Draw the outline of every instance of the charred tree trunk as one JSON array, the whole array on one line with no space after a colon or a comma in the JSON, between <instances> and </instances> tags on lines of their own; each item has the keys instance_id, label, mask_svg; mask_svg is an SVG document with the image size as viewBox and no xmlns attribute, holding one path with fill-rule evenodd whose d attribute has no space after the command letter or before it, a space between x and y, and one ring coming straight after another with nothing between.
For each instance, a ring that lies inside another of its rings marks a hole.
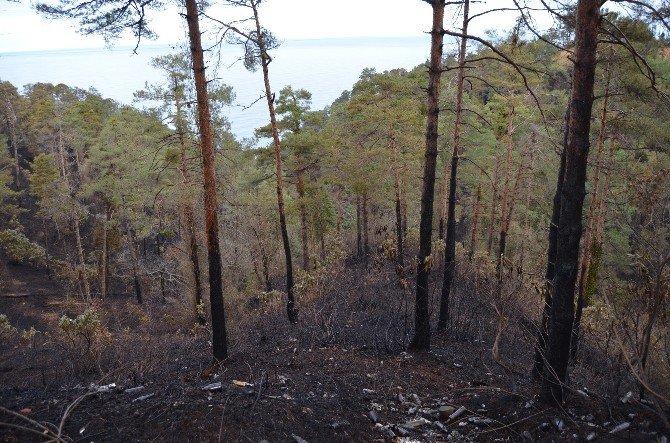
<instances>
[{"instance_id":1,"label":"charred tree trunk","mask_svg":"<svg viewBox=\"0 0 670 443\"><path fill-rule=\"evenodd\" d=\"M432 241L434 195L438 132L440 84L442 69L443 37L443 27L445 4L445 0L435 0L431 3L433 11L433 19L431 33L431 45L428 89L425 146L423 182L421 200L419 249L416 285L415 320L415 333L409 348L419 350L428 350L430 346L430 322L428 281L433 259L431 255Z\"/></svg>"},{"instance_id":2,"label":"charred tree trunk","mask_svg":"<svg viewBox=\"0 0 670 443\"><path fill-rule=\"evenodd\" d=\"M570 350L570 341L574 317L574 292L577 272L580 240L582 228L581 223L585 190L586 172L589 147L589 136L591 119L600 15L600 0L580 0L577 5L574 58L573 83L570 105L570 114L566 155L565 174L562 188L561 205L557 238L556 260L554 282L554 292L550 315L549 334L547 346L547 362L545 366L542 388L542 397L546 400L561 403L563 399L563 386L566 382Z\"/></svg>"},{"instance_id":3,"label":"charred tree trunk","mask_svg":"<svg viewBox=\"0 0 670 443\"><path fill-rule=\"evenodd\" d=\"M76 196L73 182L70 176L65 153L65 147L63 137L62 129L59 125L58 140L59 155L61 167L61 173L69 194L70 204L70 214L73 232L75 236L75 241L79 264L78 274L79 276L79 282L82 288L86 302L91 303L91 293L88 278L81 236L79 216L77 209Z\"/></svg>"},{"instance_id":4,"label":"charred tree trunk","mask_svg":"<svg viewBox=\"0 0 670 443\"><path fill-rule=\"evenodd\" d=\"M363 251L362 246L362 231L361 208L361 200L360 195L356 195L356 217L357 239L357 254L359 257L362 256Z\"/></svg>"},{"instance_id":5,"label":"charred tree trunk","mask_svg":"<svg viewBox=\"0 0 670 443\"><path fill-rule=\"evenodd\" d=\"M494 231L496 224L496 210L498 198L499 184L499 178L501 163L501 158L500 147L496 145L496 160L492 185L492 193L491 202L489 210L489 219L487 247L487 255L490 256L493 248Z\"/></svg>"},{"instance_id":6,"label":"charred tree trunk","mask_svg":"<svg viewBox=\"0 0 670 443\"><path fill-rule=\"evenodd\" d=\"M501 207L501 222L499 242L499 250L497 258L497 271L499 283L502 277L504 257L506 248L506 242L508 227L509 227L507 213L507 201L509 197L509 185L512 156L513 138L513 133L514 129L513 124L515 113L514 104L510 104L509 116L507 133L508 139L506 153L506 162ZM518 184L518 176L517 181Z\"/></svg>"},{"instance_id":7,"label":"charred tree trunk","mask_svg":"<svg viewBox=\"0 0 670 443\"><path fill-rule=\"evenodd\" d=\"M277 193L280 227L286 265L287 312L289 322L293 323L297 323L297 318L298 310L296 304L294 293L294 284L291 251L287 228L285 212L285 206L283 194L283 171L280 142L274 104L274 96L270 87L269 74L269 66L270 60L267 53L258 13L257 3L251 2L255 22L258 48L260 53L261 63L264 81L266 99L270 115L272 135L274 145L276 165Z\"/></svg>"},{"instance_id":8,"label":"charred tree trunk","mask_svg":"<svg viewBox=\"0 0 670 443\"><path fill-rule=\"evenodd\" d=\"M222 266L219 238L218 208L216 188L216 163L214 143L212 135L211 120L203 51L199 26L199 12L196 0L185 0L186 16L195 83L203 174L204 180L204 196L205 224L207 243L210 290L210 302L212 322L212 333L213 355L216 360L222 360L228 357L224 301L223 297Z\"/></svg>"},{"instance_id":9,"label":"charred tree trunk","mask_svg":"<svg viewBox=\"0 0 670 443\"><path fill-rule=\"evenodd\" d=\"M365 258L366 264L367 264L369 253L370 255L369 233L369 229L368 220L369 219L368 196L367 191L363 193L362 204L362 214L363 236L363 251Z\"/></svg>"},{"instance_id":10,"label":"charred tree trunk","mask_svg":"<svg viewBox=\"0 0 670 443\"><path fill-rule=\"evenodd\" d=\"M305 193L304 172L301 157L297 155L297 190L299 198L299 204L301 227L302 254L303 270L307 271L309 268L309 259L308 236L307 229L308 231L305 198Z\"/></svg>"},{"instance_id":11,"label":"charred tree trunk","mask_svg":"<svg viewBox=\"0 0 670 443\"><path fill-rule=\"evenodd\" d=\"M202 304L202 286L199 256L199 247L195 225L195 220L193 206L190 196L186 196L182 210L186 227L187 239L189 246L189 254L194 282L193 307L193 311L198 324L204 325L206 320L198 307ZM182 182L187 190L191 187L191 181L187 158L186 147L186 131L184 124L182 104L178 94L175 97L175 102L176 112L175 125L180 147L180 158L179 171L182 177ZM175 91L178 87L177 82L175 78Z\"/></svg>"},{"instance_id":12,"label":"charred tree trunk","mask_svg":"<svg viewBox=\"0 0 670 443\"><path fill-rule=\"evenodd\" d=\"M100 279L100 298L104 301L106 297L107 291L107 285L108 241L108 236L107 232L108 228L108 224L111 218L111 211L108 205L105 203L105 218L103 222L102 229L102 247L101 256Z\"/></svg>"},{"instance_id":13,"label":"charred tree trunk","mask_svg":"<svg viewBox=\"0 0 670 443\"><path fill-rule=\"evenodd\" d=\"M552 214L549 229L547 257L547 265L545 275L545 284L543 288L543 307L541 315L540 326L537 337L536 349L532 373L533 378L537 379L542 376L546 355L546 348L548 336L549 318L553 294L553 280L555 273L555 262L556 258L558 226L560 217L561 199L563 183L565 172L566 156L568 136L568 128L570 116L570 106L568 105L565 116L563 148L560 159L560 164L557 179L557 183L552 205Z\"/></svg>"},{"instance_id":14,"label":"charred tree trunk","mask_svg":"<svg viewBox=\"0 0 670 443\"><path fill-rule=\"evenodd\" d=\"M593 237L593 231L596 214L596 209L599 202L599 197L598 193L603 149L606 139L607 125L610 78L610 73L608 68L606 76L606 81L597 146L594 175L593 178L593 193L587 217L587 224L584 234L582 245L581 256L579 260L580 264L577 277L577 305L573 327L571 350L571 358L575 360L579 344L580 326L583 308L588 305L589 301L585 299L585 287L588 280L591 262L592 250L594 246Z\"/></svg>"},{"instance_id":15,"label":"charred tree trunk","mask_svg":"<svg viewBox=\"0 0 670 443\"><path fill-rule=\"evenodd\" d=\"M461 145L461 132L463 108L463 97L467 43L467 38L463 37L460 42L456 105L456 112L454 128L454 140L449 178L449 195L445 239L445 252L443 282L441 296L439 317L437 329L442 330L446 329L449 318L449 304L451 291L455 273L456 229L455 211L457 186L457 174ZM467 35L469 19L469 0L463 0L463 17L462 34Z\"/></svg>"},{"instance_id":16,"label":"charred tree trunk","mask_svg":"<svg viewBox=\"0 0 670 443\"><path fill-rule=\"evenodd\" d=\"M474 214L472 230L471 235L471 239L469 255L469 259L471 262L473 258L476 251L478 232L478 226L481 209L481 198L482 194L481 183L479 183L477 188L476 197L474 208Z\"/></svg>"},{"instance_id":17,"label":"charred tree trunk","mask_svg":"<svg viewBox=\"0 0 670 443\"><path fill-rule=\"evenodd\" d=\"M397 153L397 149L393 125L389 123L389 128L390 146L392 154L392 163L391 167L394 183L395 204L396 222L396 237L397 243L398 263L402 266L404 266L403 236L402 221L402 214L401 203L400 188L397 164L398 164Z\"/></svg>"}]
</instances>

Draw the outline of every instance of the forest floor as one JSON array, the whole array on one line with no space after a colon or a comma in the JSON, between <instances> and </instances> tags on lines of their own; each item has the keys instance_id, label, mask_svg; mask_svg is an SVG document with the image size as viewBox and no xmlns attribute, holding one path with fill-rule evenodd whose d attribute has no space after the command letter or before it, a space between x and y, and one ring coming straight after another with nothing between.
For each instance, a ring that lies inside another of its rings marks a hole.
<instances>
[{"instance_id":1,"label":"forest floor","mask_svg":"<svg viewBox=\"0 0 670 443\"><path fill-rule=\"evenodd\" d=\"M0 405L20 415L0 410L0 441L46 441L62 425L61 437L66 441L246 441L250 442L411 441L663 441L663 425L653 411L642 403L621 398L607 389L614 381L586 364L573 369L572 385L581 391L571 393L562 409L537 402L537 386L528 375L533 350L526 340L510 338L502 353L504 366L495 363L491 356L491 332L456 337L447 333L433 335L432 352L407 354L400 345L381 347L364 332L370 329L380 330L378 337L394 333L371 320L379 316L372 303L343 297L352 310L368 310L366 314L344 318L340 330L305 310L301 324L288 326L281 315L259 310L252 311L259 322L245 328L231 321L231 357L218 366L211 366L207 331L169 325L180 312L173 303L156 301L139 309L124 297L111 297L105 303L105 323L116 340L89 368L83 363L87 356L62 344L55 329L59 318L70 308L56 285L34 270L10 266L15 281L0 297L0 310L17 328L52 332L27 344L0 342ZM350 277L341 283L342 290L364 271L354 265L341 273ZM368 293L384 292L372 282L368 287ZM314 331L332 328L326 337ZM332 313L326 317L340 319Z\"/></svg>"}]
</instances>

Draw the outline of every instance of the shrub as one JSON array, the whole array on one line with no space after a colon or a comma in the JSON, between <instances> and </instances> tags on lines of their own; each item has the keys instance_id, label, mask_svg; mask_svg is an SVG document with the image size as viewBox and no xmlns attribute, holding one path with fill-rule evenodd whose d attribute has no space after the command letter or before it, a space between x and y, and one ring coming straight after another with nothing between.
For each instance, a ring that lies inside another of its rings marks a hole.
<instances>
[{"instance_id":1,"label":"shrub","mask_svg":"<svg viewBox=\"0 0 670 443\"><path fill-rule=\"evenodd\" d=\"M94 368L100 369L100 360L103 353L111 343L111 335L108 330L103 324L99 314L93 310L87 310L73 319L65 315L62 316L58 325L63 337L67 351L71 354L72 361L83 365L82 370L90 370Z\"/></svg>"},{"instance_id":2,"label":"shrub","mask_svg":"<svg viewBox=\"0 0 670 443\"><path fill-rule=\"evenodd\" d=\"M44 266L46 258L45 250L40 246L32 242L22 233L13 229L8 229L0 232L0 246L5 252L8 258L12 261L18 263L36 266Z\"/></svg>"}]
</instances>

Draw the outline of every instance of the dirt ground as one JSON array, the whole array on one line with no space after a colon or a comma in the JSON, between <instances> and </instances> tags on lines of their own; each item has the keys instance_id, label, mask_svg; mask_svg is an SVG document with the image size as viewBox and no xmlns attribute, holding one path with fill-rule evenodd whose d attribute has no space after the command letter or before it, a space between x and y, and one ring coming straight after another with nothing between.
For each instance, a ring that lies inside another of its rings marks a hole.
<instances>
[{"instance_id":1,"label":"dirt ground","mask_svg":"<svg viewBox=\"0 0 670 443\"><path fill-rule=\"evenodd\" d=\"M300 313L304 320L297 325L288 325L279 314L269 314L268 310L248 308L256 323L231 320L231 357L214 367L209 356L208 332L169 323L181 312L174 302L150 302L142 309L132 305L130 297L110 297L105 306L105 321L115 341L99 359L97 368L83 368L76 356L61 345L55 335L24 344L7 340L0 345L0 425L0 441L46 441L59 433L63 441L144 441L319 442L342 441L663 441L664 427L652 409L643 403L621 399L620 391L604 388L613 384L594 368L584 364L573 369L571 384L576 389L562 408L540 404L537 399L537 386L528 375L533 349L522 333L510 335L503 349L504 366L495 363L491 356L492 335L489 324L478 334L434 334L431 353L405 353L393 338L386 347L367 333L373 328L379 337L398 333L383 326L405 320L412 305L398 310L388 322L374 322L385 307L375 301L386 285L376 278L363 293L341 282L342 300L354 313L340 319L334 308L326 318L337 319L337 327L324 320L325 304ZM11 270L17 281L0 298L0 311L17 328L49 330L68 309L57 285L38 272L16 266ZM358 267L342 271L351 277L367 272Z\"/></svg>"}]
</instances>

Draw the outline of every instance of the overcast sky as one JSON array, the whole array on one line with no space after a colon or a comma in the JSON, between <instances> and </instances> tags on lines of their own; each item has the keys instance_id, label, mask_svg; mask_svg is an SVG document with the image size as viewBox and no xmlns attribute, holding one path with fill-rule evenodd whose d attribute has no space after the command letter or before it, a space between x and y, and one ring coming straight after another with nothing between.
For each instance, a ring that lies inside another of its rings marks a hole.
<instances>
[{"instance_id":1,"label":"overcast sky","mask_svg":"<svg viewBox=\"0 0 670 443\"><path fill-rule=\"evenodd\" d=\"M418 0L266 0L261 10L261 19L265 27L272 30L281 40L351 37L421 36L431 26L431 8L426 2ZM105 46L102 38L95 36L82 36L76 33L76 22L60 20L47 20L36 13L28 0L16 2L0 0L0 52L101 47ZM173 6L168 10L150 18L152 27L160 37L155 43L176 43L184 38L183 21L178 14L177 8ZM495 13L473 22L474 31L482 31L489 28L510 29L514 21L514 14ZM134 43L132 37L127 37L115 44L130 45ZM231 11L217 11L217 17L231 16ZM459 26L447 17L446 27ZM471 8L477 11L477 3Z\"/></svg>"}]
</instances>

